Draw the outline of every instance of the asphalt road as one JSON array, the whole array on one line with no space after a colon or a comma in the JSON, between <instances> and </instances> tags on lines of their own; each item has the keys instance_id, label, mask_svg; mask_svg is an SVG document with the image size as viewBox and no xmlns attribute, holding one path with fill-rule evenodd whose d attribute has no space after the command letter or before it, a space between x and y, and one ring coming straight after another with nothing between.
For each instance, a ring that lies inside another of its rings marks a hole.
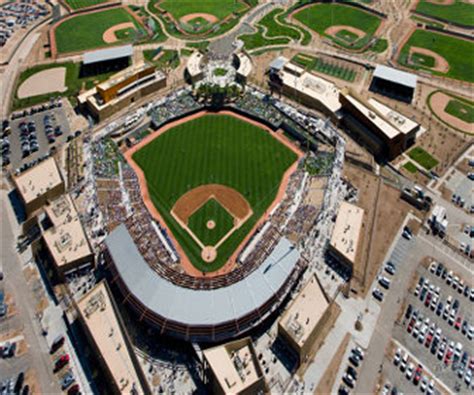
<instances>
[{"instance_id":1,"label":"asphalt road","mask_svg":"<svg viewBox=\"0 0 474 395\"><path fill-rule=\"evenodd\" d=\"M28 345L28 351L26 355L17 361L13 360L0 360L0 378L8 378L11 373L20 373L15 369L24 369L28 365L36 370L39 384L42 390L37 393L50 394L57 394L61 392L53 375L51 362L48 349L45 341L42 337L40 328L37 320L35 316L34 307L36 303L35 297L27 283L22 270L22 264L19 259L15 250L16 240L10 221L10 217L8 214L11 210L5 191L1 191L1 259L3 263L5 290L12 294L18 311L17 318L18 322ZM21 361L26 361L24 367Z\"/></svg>"}]
</instances>

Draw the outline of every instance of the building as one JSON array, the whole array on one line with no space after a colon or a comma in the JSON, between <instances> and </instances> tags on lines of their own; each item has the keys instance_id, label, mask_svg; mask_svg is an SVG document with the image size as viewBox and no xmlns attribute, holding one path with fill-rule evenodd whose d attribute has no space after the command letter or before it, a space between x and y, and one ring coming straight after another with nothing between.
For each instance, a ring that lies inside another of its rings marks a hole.
<instances>
[{"instance_id":1,"label":"building","mask_svg":"<svg viewBox=\"0 0 474 395\"><path fill-rule=\"evenodd\" d=\"M195 51L188 59L185 71L186 78L191 84L195 84L204 78L204 73L202 63L204 56L201 52Z\"/></svg>"},{"instance_id":2,"label":"building","mask_svg":"<svg viewBox=\"0 0 474 395\"><path fill-rule=\"evenodd\" d=\"M417 76L413 74L402 71L389 67L381 65L377 65L375 69L369 90L400 101L411 103L417 86Z\"/></svg>"},{"instance_id":3,"label":"building","mask_svg":"<svg viewBox=\"0 0 474 395\"><path fill-rule=\"evenodd\" d=\"M224 282L219 288L207 289L198 286L190 287L189 283L195 282L195 278L188 279L181 273L173 271L168 277L149 266L140 253L125 225L121 224L111 232L105 240L106 248L105 260L114 286L122 296L123 303L127 304L136 315L163 334L169 335L183 340L195 342L216 342L228 340L242 335L259 325L272 314L276 312L296 283L304 269L299 253L290 241L284 238L279 241L262 264L243 278L236 281ZM172 308L170 308L170 295L172 295Z\"/></svg>"},{"instance_id":4,"label":"building","mask_svg":"<svg viewBox=\"0 0 474 395\"><path fill-rule=\"evenodd\" d=\"M448 226L448 222L446 214L446 208L440 205L435 205L432 211L428 222L434 232L440 234L440 236L446 235L447 228Z\"/></svg>"},{"instance_id":5,"label":"building","mask_svg":"<svg viewBox=\"0 0 474 395\"><path fill-rule=\"evenodd\" d=\"M307 360L316 341L329 317L329 309L330 303L318 281L316 275L313 275L290 306L282 316L278 324L278 333L290 346L294 350L298 357L300 364Z\"/></svg>"},{"instance_id":6,"label":"building","mask_svg":"<svg viewBox=\"0 0 474 395\"><path fill-rule=\"evenodd\" d=\"M385 159L392 160L403 152L415 143L417 133L420 129L420 125L374 99L365 100L358 95L346 89L340 92L339 99L342 106L343 114L343 122L356 141L363 145L380 159Z\"/></svg>"},{"instance_id":7,"label":"building","mask_svg":"<svg viewBox=\"0 0 474 395\"><path fill-rule=\"evenodd\" d=\"M121 394L147 394L151 393L145 377L135 354L116 305L111 297L107 284L103 280L93 288L76 303L80 321L83 326L87 337L95 352L107 377L100 378L110 389L110 393Z\"/></svg>"},{"instance_id":8,"label":"building","mask_svg":"<svg viewBox=\"0 0 474 395\"><path fill-rule=\"evenodd\" d=\"M364 210L361 208L346 202L342 202L339 209L329 246L329 254L333 256L336 260L346 268L348 272L354 275L357 279L361 280L364 274L360 271L356 260L362 239L361 235L363 226Z\"/></svg>"},{"instance_id":9,"label":"building","mask_svg":"<svg viewBox=\"0 0 474 395\"><path fill-rule=\"evenodd\" d=\"M204 381L211 389L213 394L218 395L233 394L231 395L258 394L264 394L269 392L256 354L250 338L248 337L205 350L203 354Z\"/></svg>"},{"instance_id":10,"label":"building","mask_svg":"<svg viewBox=\"0 0 474 395\"><path fill-rule=\"evenodd\" d=\"M233 63L236 70L236 81L242 84L246 84L248 78L253 68L251 59L245 52L241 52L237 54L234 54Z\"/></svg>"},{"instance_id":11,"label":"building","mask_svg":"<svg viewBox=\"0 0 474 395\"><path fill-rule=\"evenodd\" d=\"M65 184L59 169L54 158L51 157L44 161L18 175L13 177L13 181L24 206L28 218L37 210L44 206L48 200L52 200L64 193L65 189Z\"/></svg>"},{"instance_id":12,"label":"building","mask_svg":"<svg viewBox=\"0 0 474 395\"><path fill-rule=\"evenodd\" d=\"M131 66L114 75L106 81L99 84L94 88L78 96L78 101L80 106L83 110L91 113L96 119L100 121L112 115L116 112L131 105L142 98L163 88L166 87L166 76L160 71L156 70L155 66L143 62L136 65Z\"/></svg>"},{"instance_id":13,"label":"building","mask_svg":"<svg viewBox=\"0 0 474 395\"><path fill-rule=\"evenodd\" d=\"M57 271L61 275L65 275L71 272L94 264L94 255L75 207L69 195L65 194L52 202L45 207L45 212L51 226L45 230L42 236L43 242Z\"/></svg>"},{"instance_id":14,"label":"building","mask_svg":"<svg viewBox=\"0 0 474 395\"><path fill-rule=\"evenodd\" d=\"M91 76L109 72L121 70L129 66L133 55L133 45L126 45L124 46L118 46L84 53L80 72L82 77Z\"/></svg>"},{"instance_id":15,"label":"building","mask_svg":"<svg viewBox=\"0 0 474 395\"><path fill-rule=\"evenodd\" d=\"M334 121L339 120L339 111L341 107L339 100L339 90L334 84L322 78L308 72L299 66L289 62L285 63L285 58L280 57L274 60L270 65L270 86L291 99L308 107L319 111L329 116Z\"/></svg>"}]
</instances>

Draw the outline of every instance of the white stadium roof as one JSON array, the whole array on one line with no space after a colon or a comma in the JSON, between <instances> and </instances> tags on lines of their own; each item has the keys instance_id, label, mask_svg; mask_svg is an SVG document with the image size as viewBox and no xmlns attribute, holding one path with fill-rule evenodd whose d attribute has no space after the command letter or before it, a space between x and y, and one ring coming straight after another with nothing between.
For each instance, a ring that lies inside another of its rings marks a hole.
<instances>
[{"instance_id":1,"label":"white stadium roof","mask_svg":"<svg viewBox=\"0 0 474 395\"><path fill-rule=\"evenodd\" d=\"M83 64L85 65L116 59L131 56L133 55L133 45L126 45L124 46L120 46L99 50L90 52L86 52L83 56Z\"/></svg>"},{"instance_id":2,"label":"white stadium roof","mask_svg":"<svg viewBox=\"0 0 474 395\"><path fill-rule=\"evenodd\" d=\"M409 87L415 89L417 82L417 76L413 74L398 70L394 68L389 67L382 65L377 65L374 72L373 77L375 77Z\"/></svg>"}]
</instances>

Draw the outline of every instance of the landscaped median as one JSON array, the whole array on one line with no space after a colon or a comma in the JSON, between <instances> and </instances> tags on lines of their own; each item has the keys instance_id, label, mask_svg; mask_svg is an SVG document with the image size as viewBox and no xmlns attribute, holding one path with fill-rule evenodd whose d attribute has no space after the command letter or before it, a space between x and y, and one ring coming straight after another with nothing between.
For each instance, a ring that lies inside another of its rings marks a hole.
<instances>
[{"instance_id":1,"label":"landscaped median","mask_svg":"<svg viewBox=\"0 0 474 395\"><path fill-rule=\"evenodd\" d=\"M439 164L438 160L436 159L421 147L415 147L408 152L408 156L414 161L427 170L431 170Z\"/></svg>"}]
</instances>

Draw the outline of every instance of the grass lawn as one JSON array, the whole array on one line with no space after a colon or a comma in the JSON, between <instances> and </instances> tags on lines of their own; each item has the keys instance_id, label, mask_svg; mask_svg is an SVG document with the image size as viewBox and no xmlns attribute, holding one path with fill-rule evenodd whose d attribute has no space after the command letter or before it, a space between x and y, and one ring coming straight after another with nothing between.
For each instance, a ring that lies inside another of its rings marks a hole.
<instances>
[{"instance_id":1,"label":"grass lawn","mask_svg":"<svg viewBox=\"0 0 474 395\"><path fill-rule=\"evenodd\" d=\"M449 114L462 120L468 123L474 123L474 106L464 101L462 101L455 99L450 100L444 110Z\"/></svg>"},{"instance_id":2,"label":"grass lawn","mask_svg":"<svg viewBox=\"0 0 474 395\"><path fill-rule=\"evenodd\" d=\"M312 56L304 54L298 54L293 57L292 61L308 70L312 70L328 75L350 82L354 82L357 72L347 67L342 66L326 61L321 58L312 57Z\"/></svg>"},{"instance_id":3,"label":"grass lawn","mask_svg":"<svg viewBox=\"0 0 474 395\"><path fill-rule=\"evenodd\" d=\"M250 50L266 46L275 45L285 45L289 43L290 39L285 37L271 38L266 39L263 35L263 28L259 26L258 32L251 34L247 34L237 37L244 42L244 46L246 50Z\"/></svg>"},{"instance_id":4,"label":"grass lawn","mask_svg":"<svg viewBox=\"0 0 474 395\"><path fill-rule=\"evenodd\" d=\"M132 28L125 28L127 29L122 29L115 32L115 35L118 40L124 40L128 39L130 40L134 38L136 30Z\"/></svg>"},{"instance_id":5,"label":"grass lawn","mask_svg":"<svg viewBox=\"0 0 474 395\"><path fill-rule=\"evenodd\" d=\"M417 173L418 169L417 168L412 162L409 161L403 165L403 168L409 172L413 174Z\"/></svg>"},{"instance_id":6,"label":"grass lawn","mask_svg":"<svg viewBox=\"0 0 474 395\"><path fill-rule=\"evenodd\" d=\"M170 69L176 69L180 64L180 58L178 50L162 49L159 52L156 48L151 50L144 50L143 53L145 60L156 65L157 68L161 70ZM155 60L153 60L160 52L162 54Z\"/></svg>"},{"instance_id":7,"label":"grass lawn","mask_svg":"<svg viewBox=\"0 0 474 395\"><path fill-rule=\"evenodd\" d=\"M216 68L214 71L214 75L217 76L225 76L227 74L227 70L223 68Z\"/></svg>"},{"instance_id":8,"label":"grass lawn","mask_svg":"<svg viewBox=\"0 0 474 395\"><path fill-rule=\"evenodd\" d=\"M15 90L15 94L12 105L13 110L20 108L24 108L48 101L49 99L63 96L68 97L73 104L83 84L86 89L91 88L95 81L99 82L104 81L116 72L111 72L94 76L80 78L80 64L69 62L64 63L51 63L32 67L22 72L18 79ZM64 92L55 92L31 97L23 99L19 99L16 94L17 91L21 84L27 79L38 72L57 67L66 67L66 79L65 84L68 90Z\"/></svg>"},{"instance_id":9,"label":"grass lawn","mask_svg":"<svg viewBox=\"0 0 474 395\"><path fill-rule=\"evenodd\" d=\"M231 116L223 115L207 115L175 127L163 134L135 153L132 157L144 171L152 201L195 266L199 269L207 272L216 270L223 265L273 200L276 194L284 173L297 159L296 155L267 132L258 127ZM187 232L178 225L170 214L171 208L184 193L196 187L212 183L221 184L236 189L247 199L254 213L247 222L219 247L217 259L209 265L202 261L199 247Z\"/></svg>"},{"instance_id":10,"label":"grass lawn","mask_svg":"<svg viewBox=\"0 0 474 395\"><path fill-rule=\"evenodd\" d=\"M411 62L416 65L423 66L431 68L435 66L435 59L431 56L415 52L411 54Z\"/></svg>"},{"instance_id":11,"label":"grass lawn","mask_svg":"<svg viewBox=\"0 0 474 395\"><path fill-rule=\"evenodd\" d=\"M234 224L232 215L226 211L226 209L220 205L218 201L214 199L209 199L205 204L189 217L188 222L188 226L191 230L205 246L214 246L233 228ZM212 220L215 224L215 226L212 230L207 227L207 222Z\"/></svg>"},{"instance_id":12,"label":"grass lawn","mask_svg":"<svg viewBox=\"0 0 474 395\"><path fill-rule=\"evenodd\" d=\"M67 20L59 25L55 32L58 52L63 53L87 50L109 45L103 41L102 37L104 32L110 28L118 24L128 22L132 22L139 31L144 35L146 34L143 29L129 13L124 8L114 8L89 14L79 15ZM131 38L126 38L121 40L113 44L121 44L130 42Z\"/></svg>"},{"instance_id":13,"label":"grass lawn","mask_svg":"<svg viewBox=\"0 0 474 395\"><path fill-rule=\"evenodd\" d=\"M359 49L366 45L381 23L381 19L376 16L353 7L333 3L325 4L316 4L305 8L294 14L295 18L312 30L323 36L328 37L339 45L349 48L355 49ZM336 38L325 34L326 29L336 25L345 25L357 28L365 32L366 36L358 40L352 45L348 44L345 40L339 40Z\"/></svg>"},{"instance_id":14,"label":"grass lawn","mask_svg":"<svg viewBox=\"0 0 474 395\"><path fill-rule=\"evenodd\" d=\"M187 42L186 45L189 48L193 48L201 51L205 51L208 47L210 44L210 42L208 41L199 41L197 42Z\"/></svg>"},{"instance_id":15,"label":"grass lawn","mask_svg":"<svg viewBox=\"0 0 474 395\"><path fill-rule=\"evenodd\" d=\"M430 70L433 74L442 75L456 79L470 82L474 82L474 74L472 71L472 66L474 63L474 43L469 41L442 34L437 33L424 30L418 29L412 35L402 49L398 61L401 64L416 69L420 68ZM409 48L413 46L430 49L442 56L448 61L450 68L447 73L439 73L423 66L411 64L408 59L409 55Z\"/></svg>"},{"instance_id":16,"label":"grass lawn","mask_svg":"<svg viewBox=\"0 0 474 395\"><path fill-rule=\"evenodd\" d=\"M408 152L408 156L413 160L423 167L427 170L430 170L434 168L439 162L432 156L422 148L420 147L416 147L414 148Z\"/></svg>"},{"instance_id":17,"label":"grass lawn","mask_svg":"<svg viewBox=\"0 0 474 395\"><path fill-rule=\"evenodd\" d=\"M65 0L68 5L74 10L92 6L95 5L104 3L110 0Z\"/></svg>"},{"instance_id":18,"label":"grass lawn","mask_svg":"<svg viewBox=\"0 0 474 395\"><path fill-rule=\"evenodd\" d=\"M158 3L159 7L173 15L174 18L178 20L183 16L194 13L205 13L214 15L219 19L223 19L232 13L244 10L247 7L242 2L234 0L207 0L202 2L191 0L167 0Z\"/></svg>"},{"instance_id":19,"label":"grass lawn","mask_svg":"<svg viewBox=\"0 0 474 395\"><path fill-rule=\"evenodd\" d=\"M382 53L387 50L388 46L388 41L385 39L377 39L375 43L369 49L370 51L378 53Z\"/></svg>"},{"instance_id":20,"label":"grass lawn","mask_svg":"<svg viewBox=\"0 0 474 395\"><path fill-rule=\"evenodd\" d=\"M420 0L415 11L437 18L441 18L450 22L456 22L472 28L474 25L474 4L470 4L464 0L454 0L454 4L448 5L435 4L426 0Z\"/></svg>"},{"instance_id":21,"label":"grass lawn","mask_svg":"<svg viewBox=\"0 0 474 395\"><path fill-rule=\"evenodd\" d=\"M264 16L257 24L266 28L266 36L271 38L274 37L282 37L282 36L290 38L290 39L299 40L302 34L299 30L294 28L290 26L285 23L277 22L275 18L279 14L283 13L284 10L280 8L276 8L269 13Z\"/></svg>"}]
</instances>

